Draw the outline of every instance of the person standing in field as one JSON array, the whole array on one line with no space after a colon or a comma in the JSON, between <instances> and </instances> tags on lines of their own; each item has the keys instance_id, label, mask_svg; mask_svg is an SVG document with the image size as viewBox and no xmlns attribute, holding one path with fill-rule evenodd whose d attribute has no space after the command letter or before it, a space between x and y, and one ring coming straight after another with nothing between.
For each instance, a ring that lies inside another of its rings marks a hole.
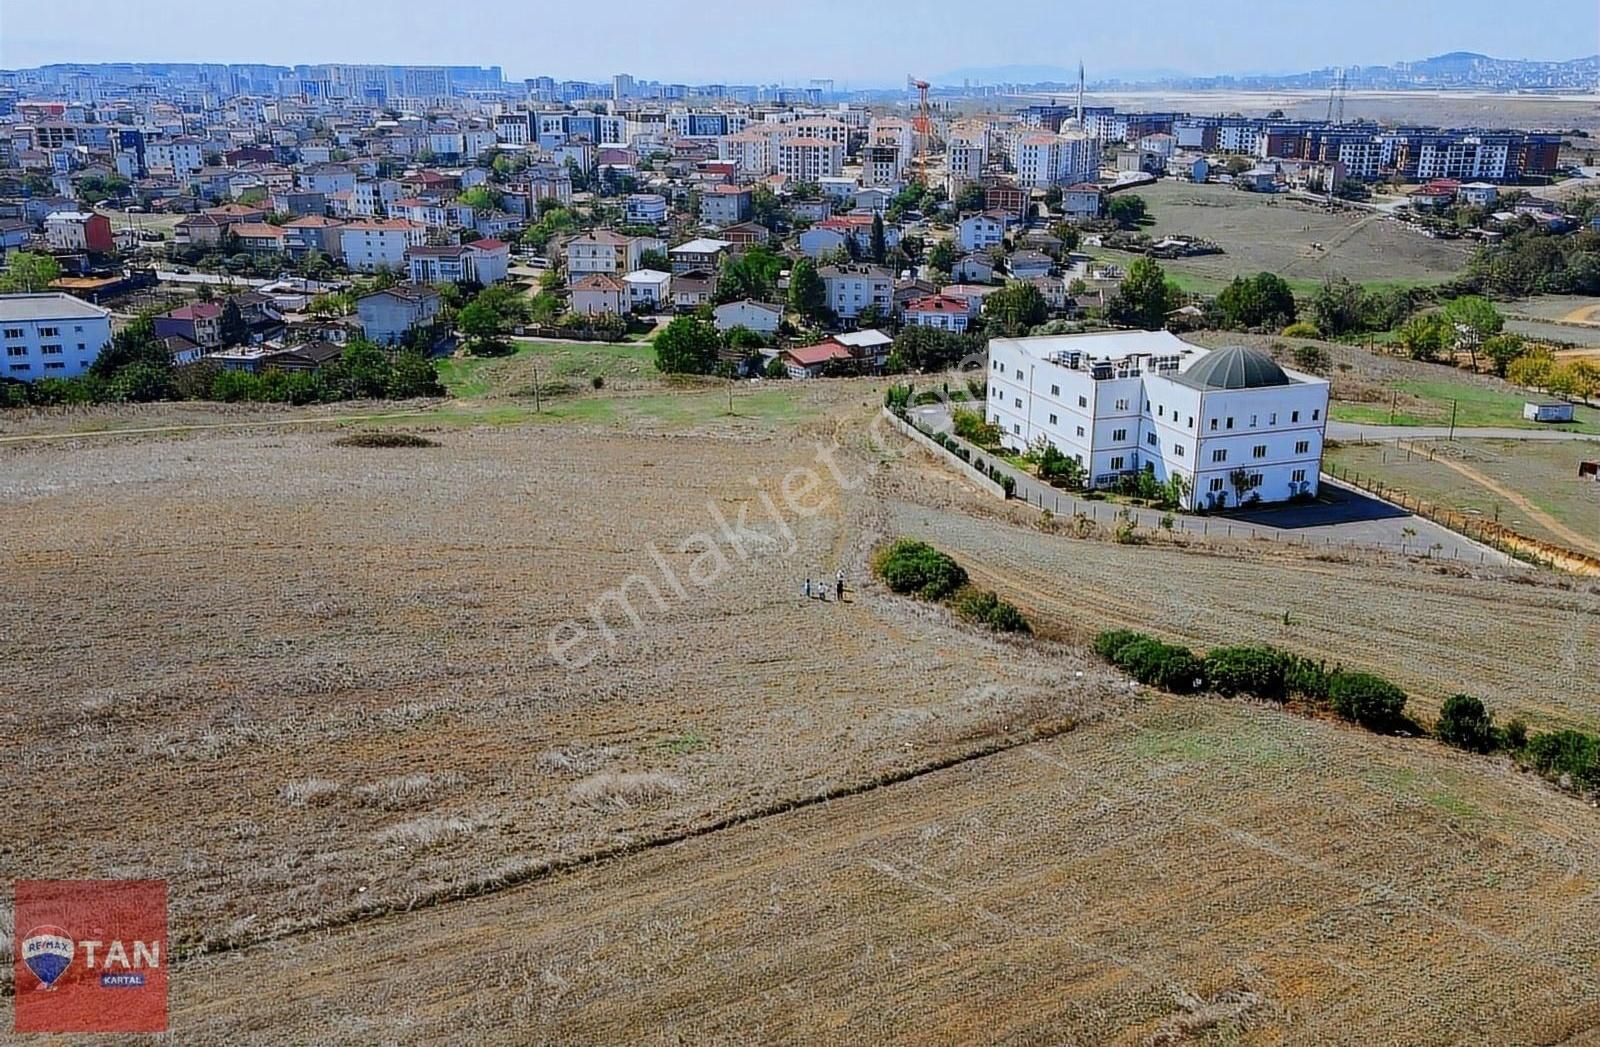
<instances>
[{"instance_id":1,"label":"person standing in field","mask_svg":"<svg viewBox=\"0 0 1600 1047\"><path fill-rule=\"evenodd\" d=\"M841 603L843 598L845 585L844 575L842 568L837 571L836 578L836 597Z\"/></svg>"}]
</instances>

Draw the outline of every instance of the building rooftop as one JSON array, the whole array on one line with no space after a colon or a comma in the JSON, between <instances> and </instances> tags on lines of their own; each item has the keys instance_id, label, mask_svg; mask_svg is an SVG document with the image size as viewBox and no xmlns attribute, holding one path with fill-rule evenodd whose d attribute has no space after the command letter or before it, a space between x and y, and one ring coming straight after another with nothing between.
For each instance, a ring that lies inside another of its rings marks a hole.
<instances>
[{"instance_id":1,"label":"building rooftop","mask_svg":"<svg viewBox=\"0 0 1600 1047\"><path fill-rule=\"evenodd\" d=\"M32 321L66 319L102 319L111 316L109 311L64 293L44 292L0 295L0 320Z\"/></svg>"},{"instance_id":2,"label":"building rooftop","mask_svg":"<svg viewBox=\"0 0 1600 1047\"><path fill-rule=\"evenodd\" d=\"M1235 390L1289 385L1292 381L1282 368L1263 350L1245 347L1228 347L1210 352L1173 379L1178 382L1202 390Z\"/></svg>"}]
</instances>

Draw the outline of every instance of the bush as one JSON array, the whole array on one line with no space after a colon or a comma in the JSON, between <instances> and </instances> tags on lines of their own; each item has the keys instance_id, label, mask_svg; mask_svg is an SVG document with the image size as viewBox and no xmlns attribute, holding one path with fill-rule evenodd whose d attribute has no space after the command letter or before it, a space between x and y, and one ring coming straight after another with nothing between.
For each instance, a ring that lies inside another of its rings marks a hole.
<instances>
[{"instance_id":1,"label":"bush","mask_svg":"<svg viewBox=\"0 0 1600 1047\"><path fill-rule=\"evenodd\" d=\"M995 632L1028 633L1032 630L1024 615L1013 605L999 598L993 591L982 591L969 587L958 593L953 605L955 612L966 620L986 626Z\"/></svg>"},{"instance_id":2,"label":"bush","mask_svg":"<svg viewBox=\"0 0 1600 1047\"><path fill-rule=\"evenodd\" d=\"M1315 702L1326 702L1329 697L1329 682L1331 675L1323 662L1315 662L1299 656L1289 655L1285 669L1285 688L1287 695Z\"/></svg>"},{"instance_id":3,"label":"bush","mask_svg":"<svg viewBox=\"0 0 1600 1047\"><path fill-rule=\"evenodd\" d=\"M1097 656L1115 664L1117 652L1124 646L1132 641L1147 638L1144 634L1129 630L1115 630L1103 631L1094 638L1092 648Z\"/></svg>"},{"instance_id":4,"label":"bush","mask_svg":"<svg viewBox=\"0 0 1600 1047\"><path fill-rule=\"evenodd\" d=\"M1165 643L1143 634L1131 633L1107 657L1113 664L1127 672L1140 682L1174 693L1190 693L1204 685L1204 665L1187 648ZM1096 643L1097 652L1115 642L1116 634L1101 634Z\"/></svg>"},{"instance_id":5,"label":"bush","mask_svg":"<svg viewBox=\"0 0 1600 1047\"><path fill-rule=\"evenodd\" d=\"M1321 332L1315 323L1307 321L1299 321L1285 327L1281 332L1283 337L1294 338L1305 338L1316 339L1321 338Z\"/></svg>"},{"instance_id":6,"label":"bush","mask_svg":"<svg viewBox=\"0 0 1600 1047\"><path fill-rule=\"evenodd\" d=\"M1600 737L1575 730L1563 730L1536 735L1529 739L1523 751L1523 761L1546 776L1555 779L1568 778L1561 784L1581 789L1590 789L1600 786Z\"/></svg>"},{"instance_id":7,"label":"bush","mask_svg":"<svg viewBox=\"0 0 1600 1047\"><path fill-rule=\"evenodd\" d=\"M1328 698L1334 710L1339 716L1373 730L1387 730L1397 726L1402 720L1406 698L1405 693L1393 683L1373 674L1339 670L1330 675L1328 682Z\"/></svg>"},{"instance_id":8,"label":"bush","mask_svg":"<svg viewBox=\"0 0 1600 1047\"><path fill-rule=\"evenodd\" d=\"M1271 647L1233 646L1212 649L1204 658L1204 675L1210 688L1224 695L1248 694L1267 700L1281 702L1287 699L1287 678L1290 658L1283 652Z\"/></svg>"},{"instance_id":9,"label":"bush","mask_svg":"<svg viewBox=\"0 0 1600 1047\"><path fill-rule=\"evenodd\" d=\"M1435 737L1446 744L1472 752L1489 753L1497 747L1500 739L1493 726L1492 717L1478 698L1464 694L1455 694L1445 701L1434 730Z\"/></svg>"},{"instance_id":10,"label":"bush","mask_svg":"<svg viewBox=\"0 0 1600 1047\"><path fill-rule=\"evenodd\" d=\"M967 582L966 571L949 556L922 542L902 538L878 555L873 565L875 573L896 593L916 595L924 599L936 601L944 599L961 589Z\"/></svg>"},{"instance_id":11,"label":"bush","mask_svg":"<svg viewBox=\"0 0 1600 1047\"><path fill-rule=\"evenodd\" d=\"M1501 747L1515 752L1523 749L1527 744L1528 732L1526 723L1520 719L1513 719L1508 721L1503 730L1499 732L1499 740Z\"/></svg>"},{"instance_id":12,"label":"bush","mask_svg":"<svg viewBox=\"0 0 1600 1047\"><path fill-rule=\"evenodd\" d=\"M421 448L439 446L433 441L414 434L399 432L362 432L339 437L333 441L335 446L369 448Z\"/></svg>"}]
</instances>

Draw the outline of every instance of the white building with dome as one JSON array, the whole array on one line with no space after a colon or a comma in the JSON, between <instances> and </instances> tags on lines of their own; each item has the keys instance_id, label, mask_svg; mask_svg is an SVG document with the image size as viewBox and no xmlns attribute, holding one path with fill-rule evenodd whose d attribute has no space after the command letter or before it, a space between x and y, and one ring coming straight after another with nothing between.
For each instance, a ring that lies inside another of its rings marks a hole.
<instances>
[{"instance_id":1,"label":"white building with dome","mask_svg":"<svg viewBox=\"0 0 1600 1047\"><path fill-rule=\"evenodd\" d=\"M1144 469L1162 483L1175 474L1183 476L1189 494L1184 508L1221 509L1245 504L1277 502L1317 495L1330 386L1323 378L1284 369L1264 351L1239 346L1209 351L1164 332L1138 332L990 340L986 416L1001 430L1006 447L1020 451L1045 440L1086 468L1091 486L1109 486L1124 474Z\"/></svg>"}]
</instances>

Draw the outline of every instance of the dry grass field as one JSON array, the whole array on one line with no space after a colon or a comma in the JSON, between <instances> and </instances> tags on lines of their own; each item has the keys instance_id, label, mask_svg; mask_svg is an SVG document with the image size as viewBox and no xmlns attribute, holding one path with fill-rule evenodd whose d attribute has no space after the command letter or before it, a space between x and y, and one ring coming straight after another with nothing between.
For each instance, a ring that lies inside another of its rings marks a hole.
<instances>
[{"instance_id":1,"label":"dry grass field","mask_svg":"<svg viewBox=\"0 0 1600 1047\"><path fill-rule=\"evenodd\" d=\"M1155 237L1181 234L1205 238L1219 244L1225 253L1164 261L1163 268L1186 290L1213 294L1236 275L1270 271L1282 276L1300 293L1310 293L1328 277L1342 275L1355 282L1383 284L1440 282L1459 273L1471 251L1460 242L1431 239L1392 219L1362 210L1335 211L1280 195L1249 193L1221 184L1196 185L1165 178L1155 184L1132 191L1146 200L1154 223L1143 230Z\"/></svg>"},{"instance_id":2,"label":"dry grass field","mask_svg":"<svg viewBox=\"0 0 1600 1047\"><path fill-rule=\"evenodd\" d=\"M1565 1040L1600 1024L1593 809L1503 764L1249 705L1143 694L1089 656L1079 641L1097 629L1128 623L1200 644L1255 638L1387 673L1415 691L1420 715L1460 688L1537 724L1599 725L1600 591L1548 575L1227 544L1130 546L1042 532L1030 511L985 500L897 438L869 434L877 386L825 381L792 390L806 408L723 420L698 407L645 420L390 418L437 447L339 447L330 426L166 430L173 416L203 426L200 411L110 413L94 421L153 432L0 443L0 523L9 563L0 596L3 876L154 876L169 880L175 940L215 950L176 967L173 1029L194 1040L563 1042L813 1040L855 1035L895 1041L1368 1041L1378 1027L1396 1042ZM862 567L873 544L901 533L935 542L1036 619L1041 640L1000 642L879 589ZM805 601L800 583L845 568L852 592L845 603ZM83 416L8 419L11 435L83 427ZM220 410L214 425L293 419ZM789 512L784 483L817 476ZM93 802L39 803L38 785ZM716 537L745 508L738 541Z\"/></svg>"}]
</instances>

